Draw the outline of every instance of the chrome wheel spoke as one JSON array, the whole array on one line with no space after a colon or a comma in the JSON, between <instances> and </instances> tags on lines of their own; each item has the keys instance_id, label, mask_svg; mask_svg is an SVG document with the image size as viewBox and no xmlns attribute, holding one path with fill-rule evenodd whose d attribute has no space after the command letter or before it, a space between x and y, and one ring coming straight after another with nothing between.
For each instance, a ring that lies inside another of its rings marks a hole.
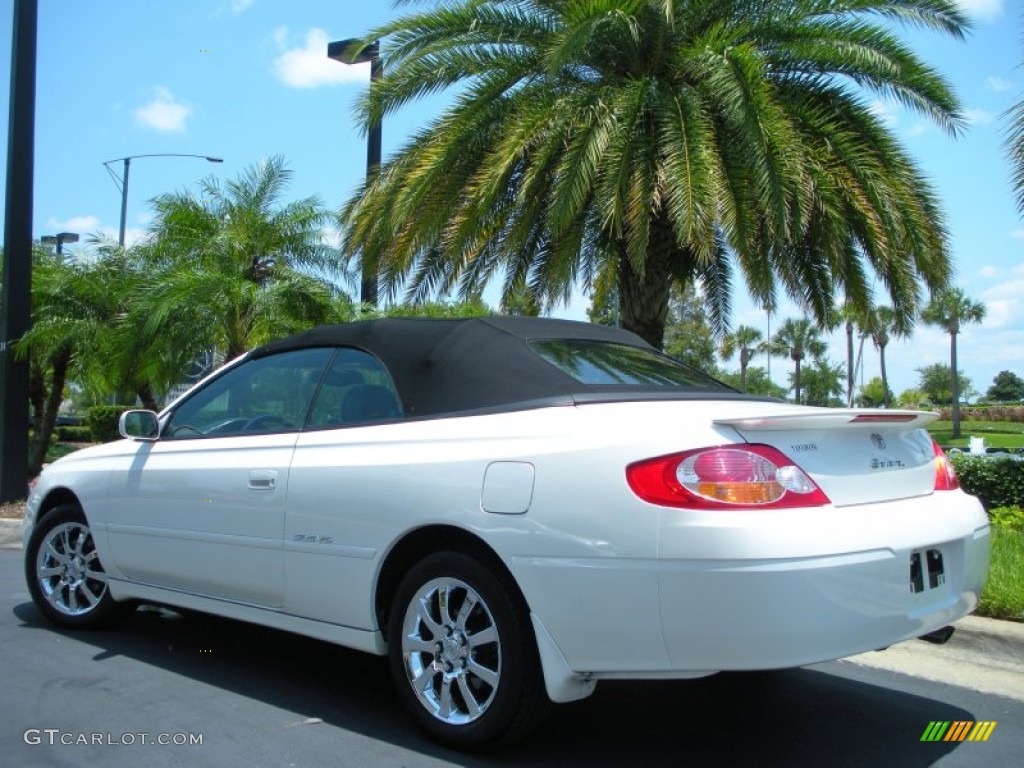
<instances>
[{"instance_id":1,"label":"chrome wheel spoke","mask_svg":"<svg viewBox=\"0 0 1024 768\"><path fill-rule=\"evenodd\" d=\"M457 679L459 689L466 706L469 717L473 719L479 716L482 710L474 695L466 678L465 674L460 674Z\"/></svg>"},{"instance_id":2,"label":"chrome wheel spoke","mask_svg":"<svg viewBox=\"0 0 1024 768\"><path fill-rule=\"evenodd\" d=\"M100 570L92 570L87 567L84 576L84 578L90 581L100 582L105 585L107 584L108 578L104 571Z\"/></svg>"},{"instance_id":3,"label":"chrome wheel spoke","mask_svg":"<svg viewBox=\"0 0 1024 768\"><path fill-rule=\"evenodd\" d=\"M495 671L483 666L474 660L470 660L467 665L467 671L481 680L493 688L497 686L499 678L499 674Z\"/></svg>"},{"instance_id":4,"label":"chrome wheel spoke","mask_svg":"<svg viewBox=\"0 0 1024 768\"><path fill-rule=\"evenodd\" d=\"M433 638L440 638L443 634L443 629L442 625L435 621L431 615L425 598L418 603L417 616L421 622L425 625L430 632Z\"/></svg>"},{"instance_id":5,"label":"chrome wheel spoke","mask_svg":"<svg viewBox=\"0 0 1024 768\"><path fill-rule=\"evenodd\" d=\"M455 626L458 630L464 630L466 622L478 602L477 596L472 593L467 593L463 601L456 619Z\"/></svg>"},{"instance_id":6,"label":"chrome wheel spoke","mask_svg":"<svg viewBox=\"0 0 1024 768\"><path fill-rule=\"evenodd\" d=\"M426 666L418 676L411 680L413 687L421 697L424 696L427 690L431 685L432 680L436 673L432 666Z\"/></svg>"},{"instance_id":7,"label":"chrome wheel spoke","mask_svg":"<svg viewBox=\"0 0 1024 768\"><path fill-rule=\"evenodd\" d=\"M59 584L52 589L45 593L46 598L48 603L63 613L67 612L65 607L61 599L61 593L66 589L65 585Z\"/></svg>"},{"instance_id":8,"label":"chrome wheel spoke","mask_svg":"<svg viewBox=\"0 0 1024 768\"><path fill-rule=\"evenodd\" d=\"M90 607L94 606L99 603L102 596L102 588L99 595L95 594L89 587L87 582L83 581L79 587L79 591L84 595Z\"/></svg>"},{"instance_id":9,"label":"chrome wheel spoke","mask_svg":"<svg viewBox=\"0 0 1024 768\"><path fill-rule=\"evenodd\" d=\"M69 556L57 549L54 545L54 538L46 542L46 548L45 552L47 556L47 560L51 558L57 562L63 564L67 564L69 561Z\"/></svg>"},{"instance_id":10,"label":"chrome wheel spoke","mask_svg":"<svg viewBox=\"0 0 1024 768\"><path fill-rule=\"evenodd\" d=\"M492 625L476 633L466 636L469 647L474 648L490 643L498 642L498 634L496 628Z\"/></svg>"},{"instance_id":11,"label":"chrome wheel spoke","mask_svg":"<svg viewBox=\"0 0 1024 768\"><path fill-rule=\"evenodd\" d=\"M450 719L452 712L451 678L446 676L442 678L441 685L440 703L438 713L441 718L446 720Z\"/></svg>"},{"instance_id":12,"label":"chrome wheel spoke","mask_svg":"<svg viewBox=\"0 0 1024 768\"><path fill-rule=\"evenodd\" d=\"M417 636L408 636L404 639L403 646L404 650L408 653L424 653L433 655L436 649L436 641L427 639Z\"/></svg>"}]
</instances>

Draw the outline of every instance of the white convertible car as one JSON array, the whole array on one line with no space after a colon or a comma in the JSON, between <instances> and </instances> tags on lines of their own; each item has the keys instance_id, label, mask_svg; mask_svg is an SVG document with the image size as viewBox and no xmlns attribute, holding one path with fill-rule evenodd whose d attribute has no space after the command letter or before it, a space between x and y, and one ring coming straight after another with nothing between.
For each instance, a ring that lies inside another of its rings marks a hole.
<instances>
[{"instance_id":1,"label":"white convertible car","mask_svg":"<svg viewBox=\"0 0 1024 768\"><path fill-rule=\"evenodd\" d=\"M24 533L28 587L41 612L63 627L92 627L111 617L118 602L143 601L188 608L292 631L387 656L400 694L417 720L436 738L461 747L511 740L537 722L547 703L583 699L601 679L690 679L723 670L786 668L847 656L938 631L975 608L986 573L991 530L981 504L958 488L955 472L923 428L935 415L915 412L809 408L743 395L664 356L627 331L549 319L489 317L463 320L383 320L322 327L253 350L217 371L159 414L134 410L121 417L122 441L79 451L49 466L31 492Z\"/></svg>"}]
</instances>

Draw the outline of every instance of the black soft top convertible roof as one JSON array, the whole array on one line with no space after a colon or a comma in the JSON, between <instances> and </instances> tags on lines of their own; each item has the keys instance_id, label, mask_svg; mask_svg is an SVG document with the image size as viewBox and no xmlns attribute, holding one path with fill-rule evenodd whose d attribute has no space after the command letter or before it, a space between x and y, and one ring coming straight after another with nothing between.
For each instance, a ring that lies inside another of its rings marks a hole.
<instances>
[{"instance_id":1,"label":"black soft top convertible roof","mask_svg":"<svg viewBox=\"0 0 1024 768\"><path fill-rule=\"evenodd\" d=\"M598 392L607 397L615 388L586 386L550 363L529 347L531 341L556 339L596 341L654 349L635 334L621 329L587 323L546 318L494 316L463 319L390 318L319 327L254 349L250 357L260 357L283 351L310 347L345 346L363 349L378 357L389 369L408 417L420 417L479 409L494 409L539 401L567 404L594 398ZM717 396L732 392L722 384ZM617 389L637 394L636 387Z\"/></svg>"}]
</instances>

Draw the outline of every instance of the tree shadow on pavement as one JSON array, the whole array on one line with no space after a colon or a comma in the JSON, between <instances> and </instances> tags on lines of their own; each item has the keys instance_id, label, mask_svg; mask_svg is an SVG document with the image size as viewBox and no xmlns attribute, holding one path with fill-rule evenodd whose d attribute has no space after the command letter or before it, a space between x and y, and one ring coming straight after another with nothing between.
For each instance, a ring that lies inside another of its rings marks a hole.
<instances>
[{"instance_id":1,"label":"tree shadow on pavement","mask_svg":"<svg viewBox=\"0 0 1024 768\"><path fill-rule=\"evenodd\" d=\"M462 754L441 747L426 739L403 710L392 690L386 660L292 634L200 614L145 607L126 616L113 631L63 633L50 627L29 602L13 607L24 628L57 634L99 649L92 658L100 675L105 662L121 656L296 714L298 719L314 717L326 724L451 764L467 766L739 766L923 766L933 764L958 746L951 743L921 743L921 736L930 720L974 720L972 714L946 703L806 668L774 672L725 673L694 681L602 682L590 699L553 708L542 728L522 743L498 752Z\"/></svg>"}]
</instances>

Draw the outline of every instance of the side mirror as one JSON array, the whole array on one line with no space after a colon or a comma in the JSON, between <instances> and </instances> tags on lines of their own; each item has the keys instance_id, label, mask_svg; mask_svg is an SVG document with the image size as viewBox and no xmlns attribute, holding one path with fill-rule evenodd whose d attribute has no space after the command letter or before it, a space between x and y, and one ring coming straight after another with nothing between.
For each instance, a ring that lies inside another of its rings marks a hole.
<instances>
[{"instance_id":1,"label":"side mirror","mask_svg":"<svg viewBox=\"0 0 1024 768\"><path fill-rule=\"evenodd\" d=\"M159 425L158 416L155 412L147 410L130 410L122 413L119 419L119 432L122 437L133 440L146 441L156 441L159 437Z\"/></svg>"}]
</instances>

